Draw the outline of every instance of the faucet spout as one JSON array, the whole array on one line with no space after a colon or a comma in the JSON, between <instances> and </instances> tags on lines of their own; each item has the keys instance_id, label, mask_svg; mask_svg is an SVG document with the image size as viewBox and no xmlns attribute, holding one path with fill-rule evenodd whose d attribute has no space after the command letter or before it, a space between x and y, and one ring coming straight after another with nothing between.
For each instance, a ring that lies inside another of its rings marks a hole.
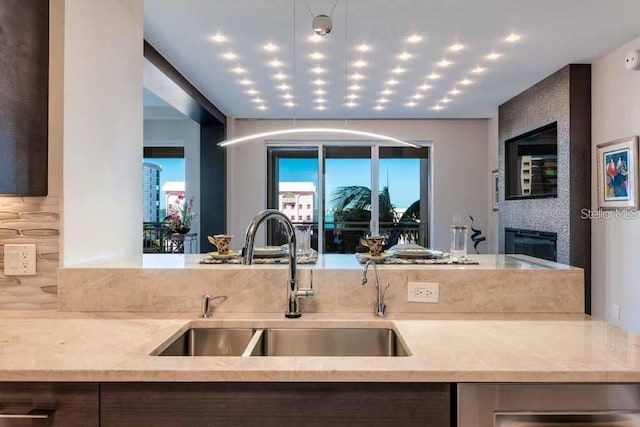
<instances>
[{"instance_id":1,"label":"faucet spout","mask_svg":"<svg viewBox=\"0 0 640 427\"><path fill-rule=\"evenodd\" d=\"M247 265L251 265L253 261L255 238L258 229L262 223L271 218L278 220L283 225L288 241L289 276L287 310L284 315L289 318L298 318L302 315L300 314L298 298L314 298L314 293L313 289L298 289L296 257L297 246L294 226L288 217L278 210L272 209L267 209L257 214L253 219L249 225L246 232L243 253L243 264Z\"/></svg>"},{"instance_id":2,"label":"faucet spout","mask_svg":"<svg viewBox=\"0 0 640 427\"><path fill-rule=\"evenodd\" d=\"M385 301L386 293L389 287L389 283L387 283L384 289L380 286L377 267L375 263L371 260L366 262L363 270L363 274L361 283L364 287L368 281L367 274L369 266L373 266L375 277L376 297L376 301L374 307L374 312L377 317L384 317L386 312L386 305Z\"/></svg>"}]
</instances>

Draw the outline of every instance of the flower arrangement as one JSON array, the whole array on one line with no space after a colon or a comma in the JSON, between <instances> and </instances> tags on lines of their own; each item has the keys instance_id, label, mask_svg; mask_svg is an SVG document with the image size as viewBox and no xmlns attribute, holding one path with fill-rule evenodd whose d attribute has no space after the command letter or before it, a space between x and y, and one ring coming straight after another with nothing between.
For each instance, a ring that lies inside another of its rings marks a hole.
<instances>
[{"instance_id":1,"label":"flower arrangement","mask_svg":"<svg viewBox=\"0 0 640 427\"><path fill-rule=\"evenodd\" d=\"M174 206L172 206L171 213L165 217L165 220L172 231L182 234L186 234L190 230L191 224L195 216L195 212L193 212L194 197L186 199L183 193L178 195Z\"/></svg>"}]
</instances>

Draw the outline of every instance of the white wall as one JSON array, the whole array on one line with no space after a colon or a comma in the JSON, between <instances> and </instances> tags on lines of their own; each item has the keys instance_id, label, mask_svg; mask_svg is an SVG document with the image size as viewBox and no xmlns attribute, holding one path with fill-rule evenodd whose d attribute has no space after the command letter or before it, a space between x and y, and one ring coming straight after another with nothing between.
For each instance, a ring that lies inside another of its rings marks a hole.
<instances>
[{"instance_id":1,"label":"white wall","mask_svg":"<svg viewBox=\"0 0 640 427\"><path fill-rule=\"evenodd\" d=\"M640 333L640 264L638 256L640 252L640 220L610 219L610 220L592 220L592 311L594 315L621 326L636 333ZM628 51L640 49L640 37L630 43L595 61L592 67L592 209L597 209L596 156L596 145L605 142L633 135L640 135L640 72L627 71L624 67L624 58ZM618 304L621 309L621 317L619 321L614 319L611 312L612 304Z\"/></svg>"},{"instance_id":2,"label":"white wall","mask_svg":"<svg viewBox=\"0 0 640 427\"><path fill-rule=\"evenodd\" d=\"M492 170L498 169L499 134L498 119L498 112L488 120L488 171L489 192L487 197L488 207L488 221L486 234L487 238L487 253L498 253L499 247L499 234L498 211L493 211L493 200L494 186L491 174Z\"/></svg>"},{"instance_id":3,"label":"white wall","mask_svg":"<svg viewBox=\"0 0 640 427\"><path fill-rule=\"evenodd\" d=\"M63 190L63 264L67 265L104 257L141 252L142 195L141 172L143 118L142 113L143 0L66 0L65 13Z\"/></svg>"},{"instance_id":4,"label":"white wall","mask_svg":"<svg viewBox=\"0 0 640 427\"><path fill-rule=\"evenodd\" d=\"M486 119L472 120L349 120L348 129L379 133L410 141L433 141L432 161L434 178L433 187L434 226L431 243L435 249L449 250L449 229L453 214L461 214L468 224L468 214L474 215L476 227L487 230L487 175L489 170L487 164L488 125ZM267 166L265 141L251 141L228 147L227 160L227 205L228 231L236 236L234 247L241 244L247 225L255 214L266 207ZM271 130L291 127L291 121L235 120L227 129L230 138ZM325 127L344 128L344 121L311 121L297 120L297 127ZM343 136L322 135L323 140L344 140ZM309 135L299 135L296 140L310 140ZM486 252L487 247L484 243L480 245L481 252Z\"/></svg>"},{"instance_id":5,"label":"white wall","mask_svg":"<svg viewBox=\"0 0 640 427\"><path fill-rule=\"evenodd\" d=\"M185 187L187 198L194 196L194 211L196 215L191 228L192 232L200 233L200 125L192 120L186 118L183 120L144 120L144 146L152 147L173 146L184 147L185 151Z\"/></svg>"}]
</instances>

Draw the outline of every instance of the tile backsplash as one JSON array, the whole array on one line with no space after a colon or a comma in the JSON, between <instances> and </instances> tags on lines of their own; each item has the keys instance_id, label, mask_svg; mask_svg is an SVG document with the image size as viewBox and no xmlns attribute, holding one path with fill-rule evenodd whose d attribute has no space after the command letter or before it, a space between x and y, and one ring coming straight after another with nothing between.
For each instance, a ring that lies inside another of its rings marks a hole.
<instances>
[{"instance_id":1,"label":"tile backsplash","mask_svg":"<svg viewBox=\"0 0 640 427\"><path fill-rule=\"evenodd\" d=\"M5 309L27 310L40 309L57 309L57 270L59 266L60 240L60 213L61 199L52 197L0 197L0 310ZM35 276L4 276L4 245L13 243L24 244L36 244L37 256L36 268L37 272Z\"/></svg>"}]
</instances>

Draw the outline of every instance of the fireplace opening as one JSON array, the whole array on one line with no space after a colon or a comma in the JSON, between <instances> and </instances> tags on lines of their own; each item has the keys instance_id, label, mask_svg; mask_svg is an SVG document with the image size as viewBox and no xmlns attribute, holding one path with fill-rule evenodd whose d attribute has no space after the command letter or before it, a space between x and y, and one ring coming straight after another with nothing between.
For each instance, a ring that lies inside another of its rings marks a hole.
<instances>
[{"instance_id":1,"label":"fireplace opening","mask_svg":"<svg viewBox=\"0 0 640 427\"><path fill-rule=\"evenodd\" d=\"M555 262L557 261L557 233L509 228L505 228L505 254L520 254L527 255Z\"/></svg>"}]
</instances>

